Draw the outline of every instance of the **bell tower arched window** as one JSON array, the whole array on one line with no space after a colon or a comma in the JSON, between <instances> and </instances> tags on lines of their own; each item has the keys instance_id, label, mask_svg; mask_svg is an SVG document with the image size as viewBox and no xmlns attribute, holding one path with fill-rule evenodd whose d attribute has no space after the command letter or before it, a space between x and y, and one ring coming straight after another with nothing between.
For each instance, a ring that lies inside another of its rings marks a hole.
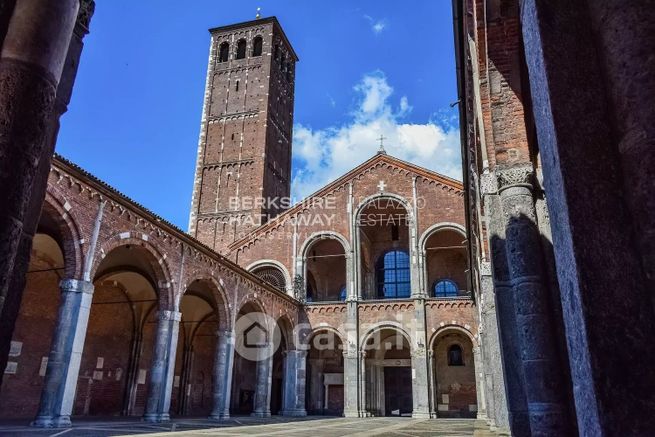
<instances>
[{"instance_id":1,"label":"bell tower arched window","mask_svg":"<svg viewBox=\"0 0 655 437\"><path fill-rule=\"evenodd\" d=\"M256 36L253 40L252 56L254 57L263 55L262 54L263 40L261 36Z\"/></svg>"},{"instance_id":2,"label":"bell tower arched window","mask_svg":"<svg viewBox=\"0 0 655 437\"><path fill-rule=\"evenodd\" d=\"M226 62L228 61L229 51L229 43L225 42L223 42L219 47L219 53L218 62Z\"/></svg>"},{"instance_id":3,"label":"bell tower arched window","mask_svg":"<svg viewBox=\"0 0 655 437\"><path fill-rule=\"evenodd\" d=\"M237 42L237 46L236 59L242 59L246 57L246 41L245 39L241 39Z\"/></svg>"}]
</instances>

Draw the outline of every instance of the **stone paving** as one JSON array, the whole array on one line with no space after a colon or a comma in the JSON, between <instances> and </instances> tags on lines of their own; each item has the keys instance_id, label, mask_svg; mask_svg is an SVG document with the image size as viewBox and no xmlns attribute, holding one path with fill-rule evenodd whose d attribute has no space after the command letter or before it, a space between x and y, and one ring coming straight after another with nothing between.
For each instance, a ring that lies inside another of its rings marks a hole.
<instances>
[{"instance_id":1,"label":"stone paving","mask_svg":"<svg viewBox=\"0 0 655 437\"><path fill-rule=\"evenodd\" d=\"M274 417L265 419L246 417L236 417L220 423L213 422L203 419L177 419L165 424L148 424L137 419L80 420L75 421L72 429L40 429L28 427L23 424L0 423L0 436L87 437L140 435L159 436L167 435L192 436L307 436L316 437L363 436L465 436L488 437L495 436L483 422L470 419L422 419L400 418L374 418L360 419L315 417L299 418Z\"/></svg>"}]
</instances>

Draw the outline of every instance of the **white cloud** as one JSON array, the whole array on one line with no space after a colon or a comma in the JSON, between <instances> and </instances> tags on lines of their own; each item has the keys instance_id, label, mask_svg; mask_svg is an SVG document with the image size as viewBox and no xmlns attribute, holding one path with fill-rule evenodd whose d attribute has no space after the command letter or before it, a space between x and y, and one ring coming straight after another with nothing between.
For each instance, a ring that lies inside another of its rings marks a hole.
<instances>
[{"instance_id":1,"label":"white cloud","mask_svg":"<svg viewBox=\"0 0 655 437\"><path fill-rule=\"evenodd\" d=\"M377 35L381 33L387 27L387 23L386 19L379 19L377 20L372 17L368 15L364 15L363 17L370 23L372 32Z\"/></svg>"},{"instance_id":2,"label":"white cloud","mask_svg":"<svg viewBox=\"0 0 655 437\"><path fill-rule=\"evenodd\" d=\"M397 105L393 105L391 101L393 90L383 72L378 71L365 75L353 89L358 96L356 109L352 112L350 120L341 125L316 130L300 124L295 124L293 142L295 163L300 164L294 175L292 183L292 195L299 201L373 156L378 151L380 134L386 137L384 145L388 154L461 180L460 136L458 128L452 124L452 118L438 116L439 120L430 120L422 124L402 121L412 109L406 96L401 97Z\"/></svg>"}]
</instances>

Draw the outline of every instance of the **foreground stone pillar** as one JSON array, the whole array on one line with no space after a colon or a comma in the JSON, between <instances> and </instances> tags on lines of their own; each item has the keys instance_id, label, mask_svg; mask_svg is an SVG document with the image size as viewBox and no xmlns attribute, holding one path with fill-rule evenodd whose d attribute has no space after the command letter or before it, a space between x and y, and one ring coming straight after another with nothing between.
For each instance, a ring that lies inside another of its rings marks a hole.
<instances>
[{"instance_id":1,"label":"foreground stone pillar","mask_svg":"<svg viewBox=\"0 0 655 437\"><path fill-rule=\"evenodd\" d=\"M270 400L272 377L273 351L272 352L273 343L269 342L261 349L256 366L256 386L253 403L255 407L251 415L255 417L271 417L270 406Z\"/></svg>"},{"instance_id":2,"label":"foreground stone pillar","mask_svg":"<svg viewBox=\"0 0 655 437\"><path fill-rule=\"evenodd\" d=\"M307 351L303 350L291 350L286 352L284 375L284 394L283 398L284 402L283 409L281 414L285 416L306 416L305 401L306 373L306 361Z\"/></svg>"},{"instance_id":3,"label":"foreground stone pillar","mask_svg":"<svg viewBox=\"0 0 655 437\"><path fill-rule=\"evenodd\" d=\"M52 153L48 147L53 134L51 126L56 95L79 7L79 0L63 0L55 2L45 2L38 0L16 0L12 10L8 10L12 2L3 2L3 16L9 17L0 55L0 206L0 305L0 369L4 369L23 290L23 278L27 270L33 229L32 223L37 222L43 198L32 200L33 192L44 193L47 179L38 177L38 171L41 161L49 159ZM22 262L16 263L21 245Z\"/></svg>"},{"instance_id":4,"label":"foreground stone pillar","mask_svg":"<svg viewBox=\"0 0 655 437\"><path fill-rule=\"evenodd\" d=\"M215 356L213 382L214 380L213 393L213 409L209 418L213 420L218 420L225 419L230 417L230 406L234 355L235 337L234 331L228 330L219 330Z\"/></svg>"},{"instance_id":5,"label":"foreground stone pillar","mask_svg":"<svg viewBox=\"0 0 655 437\"><path fill-rule=\"evenodd\" d=\"M481 185L484 196L484 211L489 231L491 261L493 281L493 286L497 319L499 344L502 355L503 377L504 384L500 385L494 376L494 393L505 390L507 402L508 420L512 433L518 436L530 435L530 428L527 411L527 404L525 392L523 374L518 343L514 300L512 295L508 264L506 253L505 220L498 192L496 174L490 173L481 176Z\"/></svg>"},{"instance_id":6,"label":"foreground stone pillar","mask_svg":"<svg viewBox=\"0 0 655 437\"><path fill-rule=\"evenodd\" d=\"M543 271L544 263L532 192L533 169L531 165L498 170L499 190L503 214L505 218L505 251L516 320L517 337L523 374L531 433L535 435L568 435L571 431L565 398L562 388L566 386L563 376L563 370L554 340L556 330L553 324L550 304Z\"/></svg>"},{"instance_id":7,"label":"foreground stone pillar","mask_svg":"<svg viewBox=\"0 0 655 437\"><path fill-rule=\"evenodd\" d=\"M655 336L652 283L645 268L644 243L652 238L653 227L647 226L653 215L652 140L653 89L652 62L653 7L647 2L621 2L615 1L579 2L523 0L521 19L526 61L529 73L535 123L544 177L562 305L579 434L584 436L615 435L655 435L655 374L652 370L655 348L650 347ZM643 209L645 215L636 219L633 212Z\"/></svg>"},{"instance_id":8,"label":"foreground stone pillar","mask_svg":"<svg viewBox=\"0 0 655 437\"><path fill-rule=\"evenodd\" d=\"M181 313L177 311L161 310L159 314L159 318L157 334L149 384L149 390L145 413L143 419L148 422L164 422L170 420L170 413L171 393L173 382L173 377Z\"/></svg>"},{"instance_id":9,"label":"foreground stone pillar","mask_svg":"<svg viewBox=\"0 0 655 437\"><path fill-rule=\"evenodd\" d=\"M72 414L73 403L75 396L80 365L93 295L94 288L91 282L72 279L61 280L60 286L61 292L61 303L59 309L58 320L53 337L38 413L36 418L32 425L38 427L71 427L70 415Z\"/></svg>"}]
</instances>

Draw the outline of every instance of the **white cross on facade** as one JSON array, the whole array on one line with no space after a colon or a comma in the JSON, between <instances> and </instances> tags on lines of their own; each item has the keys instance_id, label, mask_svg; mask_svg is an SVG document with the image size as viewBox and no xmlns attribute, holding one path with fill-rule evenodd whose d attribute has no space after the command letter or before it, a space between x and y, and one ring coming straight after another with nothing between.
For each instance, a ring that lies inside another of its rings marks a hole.
<instances>
[{"instance_id":1,"label":"white cross on facade","mask_svg":"<svg viewBox=\"0 0 655 437\"><path fill-rule=\"evenodd\" d=\"M386 186L385 182L381 180L380 180L378 185L376 186L378 187L380 191L384 191L384 190Z\"/></svg>"}]
</instances>

